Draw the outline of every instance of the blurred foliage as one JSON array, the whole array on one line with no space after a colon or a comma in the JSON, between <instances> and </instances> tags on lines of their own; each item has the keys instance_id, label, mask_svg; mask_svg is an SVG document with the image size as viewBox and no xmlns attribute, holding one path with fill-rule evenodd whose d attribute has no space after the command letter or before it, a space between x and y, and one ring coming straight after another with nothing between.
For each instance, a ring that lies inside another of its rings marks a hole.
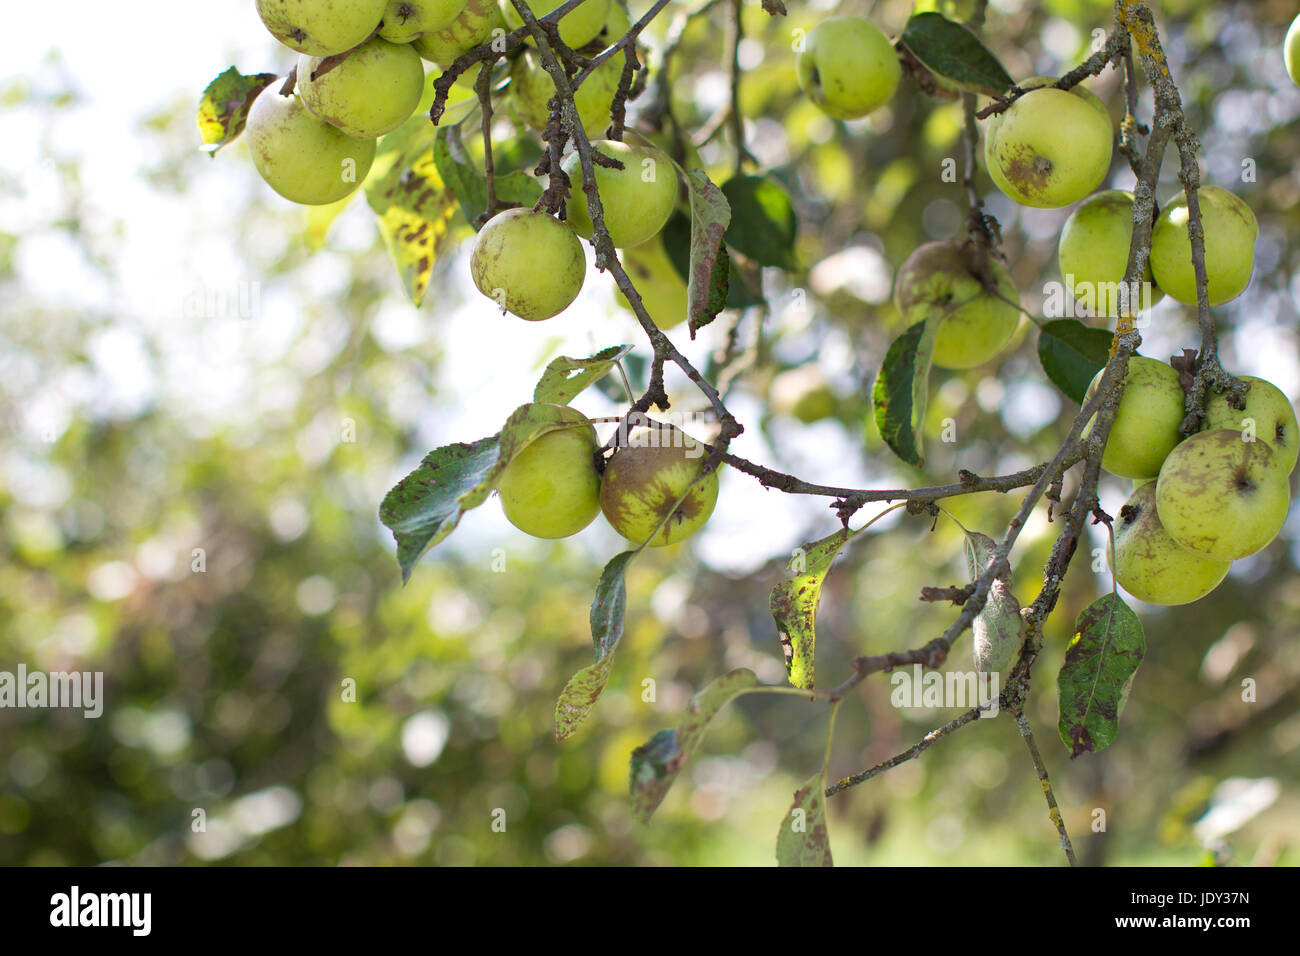
<instances>
[{"instance_id":1,"label":"blurred foliage","mask_svg":"<svg viewBox=\"0 0 1300 956\"><path fill-rule=\"evenodd\" d=\"M192 106L210 75L166 75L167 98L126 130L129 182L96 171L113 142L71 147L67 128L85 118L90 80L54 50L37 75L0 80L0 138L28 145L1 166L0 285L0 669L103 670L107 708L97 721L69 711L0 710L0 864L304 864L769 864L793 790L821 764L827 710L793 697L750 696L725 709L649 827L632 822L627 757L721 672L744 665L772 684L785 679L767 599L789 556L779 551L744 574L708 565L691 546L645 555L629 574L628 630L608 690L574 741L554 743L553 704L567 677L591 660L587 606L605 554L581 541L438 548L402 588L389 539L375 517L382 492L435 443L469 439L458 419L475 399L444 388L452 316L470 287L462 259L440 262L420 312L408 305L361 201L331 218L286 207L256 181L241 143L212 160L197 151ZM927 100L907 80L891 104L863 122L836 124L813 109L794 84L790 31L827 15L825 5L792 4L786 21L745 3L742 102L749 147L796 202L800 271L764 276L770 308L740 326L753 353L731 392L773 449L773 467L804 465L815 447L857 450L880 487L949 479L958 466L989 475L1045 459L1062 438L1075 406L1046 387L1029 339L994 367L932 379L932 434L951 417L961 441L932 444L924 473L891 460L869 420L869 385L900 322L888 300L892 271L918 243L955 234L965 214L959 187L940 178L943 160L960 156L960 108ZM1194 829L1227 778L1273 778L1281 787L1264 810L1211 845L1234 862L1295 863L1300 856L1300 583L1295 519L1279 540L1194 607L1141 610L1149 645L1114 747L1071 763L1056 739L1055 675L1077 614L1108 585L1081 548L1049 626L1029 710L1080 857L1091 863L1202 863L1207 835ZM1284 75L1279 48L1293 4L1171 0L1158 6L1173 70L1203 144L1206 175L1244 195L1262 223L1255 278L1247 295L1218 311L1227 362L1251 363L1260 347L1296 355L1295 232L1300 226L1300 93ZM1060 863L1055 836L1015 727L1002 719L978 721L911 762L829 801L832 846L838 863ZM854 655L913 647L943 630L953 610L916 601L921 586L961 581L960 534L951 523L902 518L861 536L831 571L818 618L818 674L830 685ZM1109 23L1109 2L994 0L988 42L1014 77L1068 70ZM891 707L886 679L872 678L841 708L831 776L853 773L905 748L953 713ZM701 129L726 98L721 11L692 25L673 69L673 109L685 131ZM988 200L1031 313L1054 272L1061 214L1019 209L993 193ZM833 418L807 427L761 404L777 371L816 363L835 394ZM1015 555L1015 590L1023 602L1034 596L1056 527L1037 514ZM996 534L1019 502L1015 494L949 502L966 525ZM1168 302L1157 311L1148 355L1195 341L1191 312ZM907 0L840 4L898 33L913 5ZM698 155L715 180L727 177L734 149L726 123ZM133 238L165 227L175 260L142 262ZM816 501L791 542L828 534L834 518ZM136 215L109 217L99 197L119 188L139 197ZM500 151L497 170L531 167L535 143ZM1111 70L1092 85L1119 118L1123 95ZM1241 679L1258 682L1259 704L1241 702ZM969 3L917 3L961 18ZM1128 485L1116 482L1102 500L1118 509ZM966 638L950 666L966 668Z\"/></svg>"}]
</instances>

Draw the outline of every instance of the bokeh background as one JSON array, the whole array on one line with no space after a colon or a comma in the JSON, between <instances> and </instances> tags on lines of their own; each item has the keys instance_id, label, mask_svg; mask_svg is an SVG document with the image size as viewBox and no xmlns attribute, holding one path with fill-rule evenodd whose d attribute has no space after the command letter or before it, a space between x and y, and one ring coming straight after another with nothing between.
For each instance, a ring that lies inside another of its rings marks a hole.
<instances>
[{"instance_id":1,"label":"bokeh background","mask_svg":"<svg viewBox=\"0 0 1300 956\"><path fill-rule=\"evenodd\" d=\"M532 541L509 527L491 500L420 564L404 588L376 508L385 491L434 446L493 434L550 359L645 339L593 269L580 301L552 322L529 324L499 314L471 288L463 245L442 258L422 307L409 304L360 194L332 223L278 199L257 177L240 142L211 158L199 151L193 112L204 85L227 67L284 73L294 60L265 33L249 0L185 8L155 0L122 6L71 0L51 32L48 12L23 4L6 11L0 65L0 669L104 671L105 714L0 709L0 864L768 864L794 789L820 767L827 711L795 697L748 697L726 709L648 828L632 821L627 795L628 755L720 673L744 665L772 684L785 679L767 598L796 545L835 529L826 500L786 497L730 472L711 524L689 544L643 556L630 572L627 629L610 685L581 733L561 745L553 740L553 703L568 677L591 660L587 608L601 566L621 545L602 521L566 542ZM745 0L741 98L748 147L793 196L801 221L796 274L764 276L768 307L747 312L736 334L745 355L728 402L746 426L737 453L823 483L893 488L1016 469L1051 456L1077 407L1045 383L1027 320L1018 347L988 368L933 378L930 436L952 417L958 441L934 442L924 472L903 466L883 448L869 414L869 385L901 321L888 302L893 271L916 245L962 229L963 193L941 176L944 159L961 155L958 105L926 99L911 82L869 120L836 125L805 101L794 82L791 33L835 12L865 14L892 34L901 31L912 3L790 3L788 20L772 20ZM1071 763L1056 734L1055 675L1076 614L1110 585L1080 551L1049 629L1029 709L1080 857L1102 864L1294 863L1300 860L1300 510L1279 538L1198 605L1164 610L1138 605L1149 643L1114 747ZM1295 234L1300 227L1300 92L1285 74L1280 49L1295 3L1173 0L1155 5L1174 75L1202 141L1205 178L1247 198L1262 225L1250 290L1216 312L1226 365L1300 395ZM912 762L829 801L836 862L860 864L1059 864L1055 835L1016 729L1004 718L971 725ZM892 515L856 542L832 571L819 614L819 678L838 682L851 655L912 647L941 632L953 611L917 602L920 586L964 579L956 527ZM992 0L988 42L1014 77L1062 73L1085 56L1111 5L1083 0ZM904 748L957 711L892 708L886 681L874 677L840 710L831 775L852 773ZM727 100L724 3L692 26L672 76L673 109L688 129L701 129ZM1039 312L1065 211L1019 209L980 176L1028 310ZM775 376L799 365L817 368L836 396L828 417L807 425L772 407ZM1197 342L1193 311L1167 300L1154 310L1142 353L1163 358ZM1016 553L1016 592L1030 600L1055 529L1038 513ZM951 501L966 525L998 534L1019 501L1013 495ZM699 155L718 181L729 174L733 147L726 124ZM702 366L723 346L730 322L721 320L682 347ZM1120 118L1123 90L1110 70L1089 84ZM617 414L616 400L592 388L574 404L593 415ZM669 380L679 409L702 407L683 379ZM1129 483L1107 480L1102 503L1117 513ZM508 158L529 169L538 144L526 135ZM962 18L970 3L920 3ZM948 666L965 670L970 646L963 638ZM1258 683L1258 703L1241 702L1242 679ZM1167 159L1161 197L1179 188ZM1117 160L1110 186L1133 183Z\"/></svg>"}]
</instances>

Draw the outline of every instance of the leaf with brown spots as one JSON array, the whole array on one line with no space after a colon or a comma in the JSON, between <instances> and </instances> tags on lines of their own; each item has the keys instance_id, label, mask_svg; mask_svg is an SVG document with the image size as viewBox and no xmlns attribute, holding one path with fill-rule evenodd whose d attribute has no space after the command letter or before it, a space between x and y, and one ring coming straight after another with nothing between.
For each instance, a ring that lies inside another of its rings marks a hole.
<instances>
[{"instance_id":1,"label":"leaf with brown spots","mask_svg":"<svg viewBox=\"0 0 1300 956\"><path fill-rule=\"evenodd\" d=\"M1082 753L1102 750L1113 742L1118 730L1118 721L1137 670L1145 654L1145 642L1140 618L1115 594L1110 593L1097 600L1081 613L1076 624L1076 634L1068 647L1058 678L1059 710L1058 732L1074 758Z\"/></svg>"},{"instance_id":2,"label":"leaf with brown spots","mask_svg":"<svg viewBox=\"0 0 1300 956\"><path fill-rule=\"evenodd\" d=\"M755 674L748 669L740 668L719 677L694 696L678 728L658 732L645 744L633 751L630 763L630 788L634 815L643 823L647 822L664 798L681 769L694 753L704 736L711 721L726 704L744 694L761 689Z\"/></svg>"},{"instance_id":3,"label":"leaf with brown spots","mask_svg":"<svg viewBox=\"0 0 1300 956\"><path fill-rule=\"evenodd\" d=\"M770 606L784 651L788 679L793 686L803 689L813 689L814 683L815 617L820 598L822 584L832 562L842 549L859 532L842 528L822 539L801 545L791 562L792 578L776 586L770 594Z\"/></svg>"},{"instance_id":4,"label":"leaf with brown spots","mask_svg":"<svg viewBox=\"0 0 1300 956\"><path fill-rule=\"evenodd\" d=\"M722 242L731 218L730 206L721 189L711 182L702 170L694 169L687 175L691 205L690 260L688 276L688 300L689 332L692 339L697 330L709 324L726 305L729 285L730 263Z\"/></svg>"},{"instance_id":5,"label":"leaf with brown spots","mask_svg":"<svg viewBox=\"0 0 1300 956\"><path fill-rule=\"evenodd\" d=\"M419 305L427 286L434 262L447 246L452 218L458 205L455 195L443 180L434 161L433 150L437 130L423 114L417 114L397 129L380 139L376 156L365 185L366 198L378 218L381 233L399 271L405 290L414 304Z\"/></svg>"},{"instance_id":6,"label":"leaf with brown spots","mask_svg":"<svg viewBox=\"0 0 1300 956\"><path fill-rule=\"evenodd\" d=\"M253 102L263 89L276 79L276 74L266 73L244 76L233 66L212 81L203 92L197 112L197 122L203 144L201 148L212 155L237 137L243 130Z\"/></svg>"},{"instance_id":7,"label":"leaf with brown spots","mask_svg":"<svg viewBox=\"0 0 1300 956\"><path fill-rule=\"evenodd\" d=\"M471 444L454 444L430 451L418 467L387 493L381 505L379 515L382 523L392 531L397 544L397 557L404 582L408 580L414 565L422 555L453 531L465 509L461 499L484 481L495 465L500 453L499 436L493 436Z\"/></svg>"},{"instance_id":8,"label":"leaf with brown spots","mask_svg":"<svg viewBox=\"0 0 1300 956\"><path fill-rule=\"evenodd\" d=\"M776 853L778 865L784 867L833 866L824 801L825 780L822 773L818 773L795 792L792 806L786 815L777 838Z\"/></svg>"}]
</instances>

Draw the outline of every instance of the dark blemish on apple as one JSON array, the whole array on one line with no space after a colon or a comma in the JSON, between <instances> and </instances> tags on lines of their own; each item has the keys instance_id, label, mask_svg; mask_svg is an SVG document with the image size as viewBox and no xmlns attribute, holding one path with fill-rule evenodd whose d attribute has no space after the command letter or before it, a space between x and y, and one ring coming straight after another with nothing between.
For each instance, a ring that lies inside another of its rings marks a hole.
<instances>
[{"instance_id":1,"label":"dark blemish on apple","mask_svg":"<svg viewBox=\"0 0 1300 956\"><path fill-rule=\"evenodd\" d=\"M1046 188L1048 179L1053 169L1053 164L1045 157L1037 155L1027 148L1020 148L1004 172L1009 181L1020 184L1035 191L1041 191Z\"/></svg>"}]
</instances>

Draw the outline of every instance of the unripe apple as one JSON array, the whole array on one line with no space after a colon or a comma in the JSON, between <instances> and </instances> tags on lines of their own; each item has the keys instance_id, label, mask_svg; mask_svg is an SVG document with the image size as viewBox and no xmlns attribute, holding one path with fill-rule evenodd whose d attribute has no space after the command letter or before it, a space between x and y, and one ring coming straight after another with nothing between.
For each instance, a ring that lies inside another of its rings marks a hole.
<instances>
[{"instance_id":1,"label":"unripe apple","mask_svg":"<svg viewBox=\"0 0 1300 956\"><path fill-rule=\"evenodd\" d=\"M466 7L466 0L388 0L379 31L379 36L391 42L402 44L409 43L424 34L439 30L453 23Z\"/></svg>"},{"instance_id":2,"label":"unripe apple","mask_svg":"<svg viewBox=\"0 0 1300 956\"><path fill-rule=\"evenodd\" d=\"M621 170L594 164L594 176L604 212L604 221L614 245L620 248L637 246L657 235L673 212L678 194L678 180L674 164L665 153L655 147L637 146L610 140L596 140L590 144L609 157L620 161L625 167ZM573 184L568 202L568 221L575 231L584 238L592 238L594 226L588 214L579 155L575 152L564 158L562 166Z\"/></svg>"},{"instance_id":3,"label":"unripe apple","mask_svg":"<svg viewBox=\"0 0 1300 956\"><path fill-rule=\"evenodd\" d=\"M319 205L335 202L351 194L365 178L376 154L375 140L354 138L311 114L296 94L281 96L276 82L259 94L249 112L246 129L249 150L255 167L266 182L283 197L300 204Z\"/></svg>"},{"instance_id":4,"label":"unripe apple","mask_svg":"<svg viewBox=\"0 0 1300 956\"><path fill-rule=\"evenodd\" d=\"M376 37L342 55L342 59L322 71L322 58L300 56L297 69L297 88L304 104L313 114L353 137L374 139L395 129L411 116L420 100L424 86L424 70L419 55L409 45L398 44Z\"/></svg>"},{"instance_id":5,"label":"unripe apple","mask_svg":"<svg viewBox=\"0 0 1300 956\"><path fill-rule=\"evenodd\" d=\"M1146 265L1141 285L1135 288L1121 286L1127 267L1133 224L1133 194L1122 190L1106 190L1092 195L1072 212L1064 225L1058 247L1058 263L1063 280L1074 296L1089 307L1093 316L1115 317L1126 306L1130 315L1150 307L1164 297L1162 291L1154 285L1149 260Z\"/></svg>"},{"instance_id":6,"label":"unripe apple","mask_svg":"<svg viewBox=\"0 0 1300 956\"><path fill-rule=\"evenodd\" d=\"M652 548L673 544L691 536L708 520L715 506L718 493L718 475L716 470L692 485L707 458L704 448L686 435L664 428L633 431L629 441L643 442L619 448L606 465L600 496L601 510L613 528L630 541L638 545L647 540L667 514L667 520L649 543ZM675 503L690 486L690 492L674 510Z\"/></svg>"},{"instance_id":7,"label":"unripe apple","mask_svg":"<svg viewBox=\"0 0 1300 956\"><path fill-rule=\"evenodd\" d=\"M769 389L769 399L773 411L790 416L804 424L812 424L827 418L834 414L837 402L835 394L828 385L820 368L815 363L785 370L774 377Z\"/></svg>"},{"instance_id":8,"label":"unripe apple","mask_svg":"<svg viewBox=\"0 0 1300 956\"><path fill-rule=\"evenodd\" d=\"M866 116L890 99L898 86L901 76L898 55L886 35L872 23L858 17L844 16L821 21L806 34L803 48L796 55L796 68L799 85L815 105L830 116L841 119L851 119Z\"/></svg>"},{"instance_id":9,"label":"unripe apple","mask_svg":"<svg viewBox=\"0 0 1300 956\"><path fill-rule=\"evenodd\" d=\"M497 489L506 518L517 528L535 537L553 539L568 537L586 528L600 511L600 479L595 462L600 447L596 431L584 414L568 406L550 406L556 422L571 422L573 426L545 433L528 444L512 458L498 481Z\"/></svg>"},{"instance_id":10,"label":"unripe apple","mask_svg":"<svg viewBox=\"0 0 1300 956\"><path fill-rule=\"evenodd\" d=\"M991 257L986 258L989 273L995 284L997 295L989 294L979 277L977 248L969 243L951 240L924 244L916 249L899 269L894 290L894 303L909 325L933 315L946 315L936 332L933 361L937 366L954 369L969 369L987 362L1002 350L1015 332L1020 320L1018 290L1007 268Z\"/></svg>"},{"instance_id":11,"label":"unripe apple","mask_svg":"<svg viewBox=\"0 0 1300 956\"><path fill-rule=\"evenodd\" d=\"M1160 522L1156 501L1156 482L1147 482L1136 489L1120 511L1114 526L1114 550L1111 566L1118 584L1139 600L1158 605L1180 605L1193 602L1214 590L1227 574L1232 562L1211 559L1183 547L1171 538Z\"/></svg>"},{"instance_id":12,"label":"unripe apple","mask_svg":"<svg viewBox=\"0 0 1300 956\"><path fill-rule=\"evenodd\" d=\"M1245 397L1245 408L1240 410L1230 407L1226 393L1212 394L1206 404L1204 430L1227 428L1236 430L1245 438L1254 438L1271 445L1279 460L1286 466L1288 475L1294 470L1300 448L1297 432L1297 418L1294 408L1285 393L1268 381L1251 376L1240 376L1240 380L1250 385Z\"/></svg>"},{"instance_id":13,"label":"unripe apple","mask_svg":"<svg viewBox=\"0 0 1300 956\"><path fill-rule=\"evenodd\" d=\"M1297 16L1290 26L1285 37L1284 46L1284 60L1287 72L1295 84L1300 85L1300 16Z\"/></svg>"},{"instance_id":14,"label":"unripe apple","mask_svg":"<svg viewBox=\"0 0 1300 956\"><path fill-rule=\"evenodd\" d=\"M558 24L561 40L572 49L578 49L595 39L605 25L612 0L587 0L561 18ZM507 24L511 30L523 26L523 21L510 0L501 0L501 9ZM559 5L557 1L544 9L536 4L530 4L538 18Z\"/></svg>"},{"instance_id":15,"label":"unripe apple","mask_svg":"<svg viewBox=\"0 0 1300 956\"><path fill-rule=\"evenodd\" d=\"M993 157L992 148L998 126L1005 115L1004 111L992 115L987 119L984 136L984 165L995 185L1005 194L1009 196L1012 188L1000 171ZM1031 89L1037 87L1049 87L1057 81L1058 77L1048 76L1033 76L1020 81L1017 85L1023 89ZM1075 87L1077 91L1083 87Z\"/></svg>"},{"instance_id":16,"label":"unripe apple","mask_svg":"<svg viewBox=\"0 0 1300 956\"><path fill-rule=\"evenodd\" d=\"M434 31L422 34L413 41L413 47L422 58L446 68L464 53L490 40L494 30L504 26L497 0L467 0L464 9L450 24Z\"/></svg>"},{"instance_id":17,"label":"unripe apple","mask_svg":"<svg viewBox=\"0 0 1300 956\"><path fill-rule=\"evenodd\" d=\"M547 319L564 310L575 298L583 285L586 263L579 239L567 225L545 213L517 207L500 212L485 224L477 234L471 256L471 272L477 288L501 307L519 317L532 321Z\"/></svg>"},{"instance_id":18,"label":"unripe apple","mask_svg":"<svg viewBox=\"0 0 1300 956\"><path fill-rule=\"evenodd\" d=\"M1125 385L1101 460L1102 467L1112 474L1122 477L1145 479L1157 476L1165 459L1182 439L1180 427L1185 415L1185 399L1178 373L1168 364L1134 354L1129 361ZM1104 373L1104 369L1094 377L1084 398L1084 405L1091 399ZM1082 431L1082 437L1088 438L1096 417Z\"/></svg>"},{"instance_id":19,"label":"unripe apple","mask_svg":"<svg viewBox=\"0 0 1300 956\"><path fill-rule=\"evenodd\" d=\"M1161 468L1155 493L1160 520L1171 537L1183 546L1215 560L1233 560L1255 553L1272 541L1284 524L1289 507L1290 495L1286 461L1263 441L1244 441L1240 432L1229 429L1218 429L1194 434L1172 451Z\"/></svg>"},{"instance_id":20,"label":"unripe apple","mask_svg":"<svg viewBox=\"0 0 1300 956\"><path fill-rule=\"evenodd\" d=\"M513 102L522 120L533 129L540 131L545 129L550 117L548 102L555 94L554 82L543 66L536 50L528 48L512 63L510 88ZM590 139L601 136L610 124L611 107L622 76L623 62L621 57L615 56L604 62L583 82L573 96L584 130Z\"/></svg>"},{"instance_id":21,"label":"unripe apple","mask_svg":"<svg viewBox=\"0 0 1300 956\"><path fill-rule=\"evenodd\" d=\"M387 0L267 0L256 0L256 9L265 26L280 41L298 52L313 56L328 56L343 52L363 42L374 33L384 15Z\"/></svg>"},{"instance_id":22,"label":"unripe apple","mask_svg":"<svg viewBox=\"0 0 1300 956\"><path fill-rule=\"evenodd\" d=\"M1099 99L1084 87L1077 86L1068 91L1052 88L1034 89L1017 100L986 131L986 159L996 184L1011 198L1024 205L1041 208L1057 208L1077 201L1095 190L1104 181L1110 165L1113 143L1113 129L1109 114Z\"/></svg>"},{"instance_id":23,"label":"unripe apple","mask_svg":"<svg viewBox=\"0 0 1300 956\"><path fill-rule=\"evenodd\" d=\"M623 250L620 261L641 298L643 306L657 327L667 330L687 320L689 307L687 283L683 280L667 254L660 234L635 247ZM616 300L629 311L633 311L625 296L618 290Z\"/></svg>"},{"instance_id":24,"label":"unripe apple","mask_svg":"<svg viewBox=\"0 0 1300 956\"><path fill-rule=\"evenodd\" d=\"M1254 246L1259 232L1256 217L1246 202L1231 192L1214 186L1203 186L1198 189L1198 200L1204 232L1205 265L1209 305L1220 305L1240 295L1248 285L1253 271ZM1185 304L1197 304L1196 287L1188 228L1189 217L1186 194L1180 193L1162 208L1153 226L1150 261L1156 283L1174 299Z\"/></svg>"}]
</instances>

